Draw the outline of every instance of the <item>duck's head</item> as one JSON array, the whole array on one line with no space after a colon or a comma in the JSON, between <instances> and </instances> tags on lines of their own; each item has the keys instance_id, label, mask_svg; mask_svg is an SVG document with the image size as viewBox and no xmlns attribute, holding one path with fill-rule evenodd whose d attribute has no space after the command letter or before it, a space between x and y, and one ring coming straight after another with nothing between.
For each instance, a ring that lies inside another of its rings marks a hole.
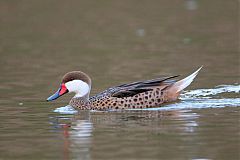
<instances>
[{"instance_id":1,"label":"duck's head","mask_svg":"<svg viewBox=\"0 0 240 160\"><path fill-rule=\"evenodd\" d=\"M75 96L73 97L84 97L88 98L91 88L91 80L88 75L80 71L71 71L73 72L69 72L63 76L62 81L60 87L57 91L57 92L53 94L53 95L48 98L47 97L47 101L52 101L67 93L75 92Z\"/></svg>"}]
</instances>

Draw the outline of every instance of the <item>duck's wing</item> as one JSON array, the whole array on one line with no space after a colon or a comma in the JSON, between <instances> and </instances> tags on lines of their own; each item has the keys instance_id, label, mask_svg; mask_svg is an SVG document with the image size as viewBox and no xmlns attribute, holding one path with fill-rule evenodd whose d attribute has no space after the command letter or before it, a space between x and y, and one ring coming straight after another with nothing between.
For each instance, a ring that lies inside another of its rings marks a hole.
<instances>
[{"instance_id":1,"label":"duck's wing","mask_svg":"<svg viewBox=\"0 0 240 160\"><path fill-rule=\"evenodd\" d=\"M114 87L110 88L111 92L111 96L114 97L122 98L125 97L133 96L140 93L153 90L153 89L157 87L164 86L166 87L176 82L176 81L174 78L178 77L179 75L175 76L165 77L153 79L144 81L140 81L126 84L124 84Z\"/></svg>"},{"instance_id":2,"label":"duck's wing","mask_svg":"<svg viewBox=\"0 0 240 160\"><path fill-rule=\"evenodd\" d=\"M133 96L140 93L152 90L153 89L148 88L150 89L145 88L147 89L141 88L143 89L139 88L141 89L135 88L133 89L129 89L119 90L111 95L113 96L111 97L116 97L120 98Z\"/></svg>"},{"instance_id":3,"label":"duck's wing","mask_svg":"<svg viewBox=\"0 0 240 160\"><path fill-rule=\"evenodd\" d=\"M139 81L131 83L122 84L105 90L91 97L90 96L90 101L99 100L111 97L114 97L121 98L133 96L140 93L153 90L154 88L159 87L167 87L175 83L176 81L174 78L178 77L180 75L176 75L176 76L163 77L149 80L143 81Z\"/></svg>"}]
</instances>

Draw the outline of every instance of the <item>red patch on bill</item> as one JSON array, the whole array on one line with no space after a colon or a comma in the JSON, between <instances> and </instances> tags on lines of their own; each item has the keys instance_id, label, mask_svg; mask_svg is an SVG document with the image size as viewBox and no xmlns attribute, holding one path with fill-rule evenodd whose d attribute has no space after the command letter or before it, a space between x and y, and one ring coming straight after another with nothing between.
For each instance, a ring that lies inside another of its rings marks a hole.
<instances>
[{"instance_id":1,"label":"red patch on bill","mask_svg":"<svg viewBox=\"0 0 240 160\"><path fill-rule=\"evenodd\" d=\"M62 95L67 92L67 89L64 83L62 85L61 83L61 88L59 94L60 95Z\"/></svg>"}]
</instances>

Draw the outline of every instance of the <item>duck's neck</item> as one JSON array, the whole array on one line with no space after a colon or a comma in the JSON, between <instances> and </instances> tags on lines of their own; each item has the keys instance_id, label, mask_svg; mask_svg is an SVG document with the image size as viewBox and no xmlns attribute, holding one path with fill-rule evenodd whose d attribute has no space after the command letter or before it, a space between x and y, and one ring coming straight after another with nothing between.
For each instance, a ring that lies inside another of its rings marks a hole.
<instances>
[{"instance_id":1,"label":"duck's neck","mask_svg":"<svg viewBox=\"0 0 240 160\"><path fill-rule=\"evenodd\" d=\"M69 91L75 93L75 96L71 99L70 104L72 107L82 109L83 106L86 110L87 105L88 107L89 100L89 96L91 88L91 83L89 84L81 80L74 80L70 81L65 84L67 88Z\"/></svg>"},{"instance_id":2,"label":"duck's neck","mask_svg":"<svg viewBox=\"0 0 240 160\"><path fill-rule=\"evenodd\" d=\"M87 95L83 97L73 97L70 101L69 105L75 108L75 109L79 109L83 110L90 109L90 103L89 98Z\"/></svg>"},{"instance_id":3,"label":"duck's neck","mask_svg":"<svg viewBox=\"0 0 240 160\"><path fill-rule=\"evenodd\" d=\"M86 110L84 109L89 109L90 106L89 97L90 92L87 92L83 94L83 92L78 92L80 93L76 93L74 97L71 99L70 104L71 106L77 109Z\"/></svg>"}]
</instances>

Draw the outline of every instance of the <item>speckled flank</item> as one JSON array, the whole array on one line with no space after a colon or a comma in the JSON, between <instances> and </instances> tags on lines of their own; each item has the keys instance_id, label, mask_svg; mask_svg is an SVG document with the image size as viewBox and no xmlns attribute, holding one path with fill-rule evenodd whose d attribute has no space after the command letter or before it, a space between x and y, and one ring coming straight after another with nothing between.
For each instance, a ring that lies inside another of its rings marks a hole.
<instances>
[{"instance_id":1,"label":"speckled flank","mask_svg":"<svg viewBox=\"0 0 240 160\"><path fill-rule=\"evenodd\" d=\"M92 104L93 106L97 105L97 106L93 108L106 109L122 109L126 108L130 109L135 108L145 108L158 105L159 104L154 104L157 102L153 97L156 93L156 91L146 91L148 92L141 93L132 97L125 97L121 98L113 97L104 101L100 103L100 105L97 104L93 102ZM159 101L163 102L163 99L159 99ZM157 97L160 97L160 93L159 96Z\"/></svg>"},{"instance_id":2,"label":"speckled flank","mask_svg":"<svg viewBox=\"0 0 240 160\"><path fill-rule=\"evenodd\" d=\"M78 99L72 99L70 103L73 107L83 110L85 109L100 110L122 109L135 109L140 108L140 109L144 108L148 108L160 106L161 104L172 100L171 98L167 96L167 91L165 90L164 92L163 88L155 88L151 91L149 91L138 94L131 97L124 97L122 98L112 97L109 95L104 96L99 99L92 97L89 102L84 102ZM173 98L177 100L177 97Z\"/></svg>"}]
</instances>

